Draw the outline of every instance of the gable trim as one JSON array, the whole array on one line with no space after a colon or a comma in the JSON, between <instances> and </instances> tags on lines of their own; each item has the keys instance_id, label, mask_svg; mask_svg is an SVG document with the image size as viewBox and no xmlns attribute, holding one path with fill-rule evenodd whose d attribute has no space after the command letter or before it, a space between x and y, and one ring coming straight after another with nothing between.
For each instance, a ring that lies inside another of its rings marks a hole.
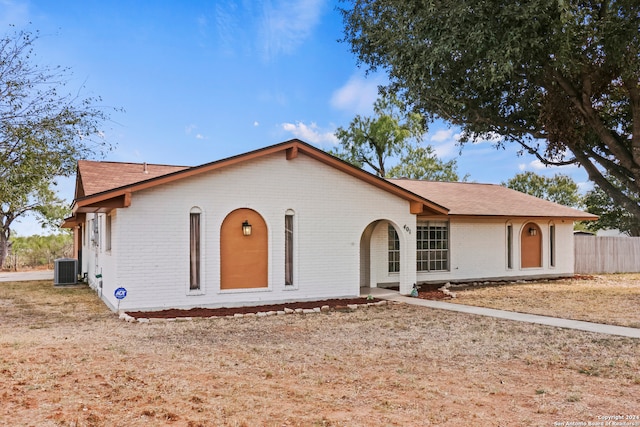
<instances>
[{"instance_id":1,"label":"gable trim","mask_svg":"<svg viewBox=\"0 0 640 427\"><path fill-rule=\"evenodd\" d=\"M447 208L424 198L384 179L365 171L297 139L293 139L282 143L235 156L153 178L76 199L73 204L73 212L95 212L100 209L110 209L130 206L132 193L223 168L284 151L287 160L294 160L301 153L390 193L409 201L411 213L429 213L445 215L449 212Z\"/></svg>"}]
</instances>

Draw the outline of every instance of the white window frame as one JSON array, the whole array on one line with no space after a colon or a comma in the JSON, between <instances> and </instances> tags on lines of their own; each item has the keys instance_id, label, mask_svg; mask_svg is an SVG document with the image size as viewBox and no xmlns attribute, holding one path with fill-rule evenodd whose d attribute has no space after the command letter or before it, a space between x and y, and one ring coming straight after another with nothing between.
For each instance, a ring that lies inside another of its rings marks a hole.
<instances>
[{"instance_id":1,"label":"white window frame","mask_svg":"<svg viewBox=\"0 0 640 427\"><path fill-rule=\"evenodd\" d=\"M389 223L388 226L388 274L396 274L400 272L401 266L400 262L401 258L400 247L400 240L397 231L393 225Z\"/></svg>"},{"instance_id":2,"label":"white window frame","mask_svg":"<svg viewBox=\"0 0 640 427\"><path fill-rule=\"evenodd\" d=\"M431 221L424 221L418 222L416 230L416 268L418 272L437 272L450 271L450 221L433 220ZM432 233L444 233L445 237L437 237L431 238ZM438 262L441 268L435 268ZM444 246L442 247L431 247L433 246Z\"/></svg>"},{"instance_id":3,"label":"white window frame","mask_svg":"<svg viewBox=\"0 0 640 427\"><path fill-rule=\"evenodd\" d=\"M514 225L509 221L506 225L506 231L505 229L506 237L506 264L507 270L514 270Z\"/></svg>"},{"instance_id":4,"label":"white window frame","mask_svg":"<svg viewBox=\"0 0 640 427\"><path fill-rule=\"evenodd\" d=\"M187 266L186 295L191 296L203 295L206 293L205 284L205 259L206 261L205 250L206 246L204 236L206 236L205 229L205 211L196 205L189 210L187 231L188 235L187 242L188 247ZM199 250L199 281L198 288L191 288L191 219L192 215L198 215L199 219L199 234L198 238Z\"/></svg>"}]
</instances>

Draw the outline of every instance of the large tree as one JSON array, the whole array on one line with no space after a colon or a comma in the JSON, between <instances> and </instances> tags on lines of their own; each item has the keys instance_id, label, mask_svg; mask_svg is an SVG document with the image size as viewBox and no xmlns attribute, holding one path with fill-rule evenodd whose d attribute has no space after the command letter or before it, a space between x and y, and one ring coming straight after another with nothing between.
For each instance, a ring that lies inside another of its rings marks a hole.
<instances>
[{"instance_id":1,"label":"large tree","mask_svg":"<svg viewBox=\"0 0 640 427\"><path fill-rule=\"evenodd\" d=\"M598 187L596 185L593 189L588 191L583 199L588 212L592 213L599 216L598 221L589 221L585 223L585 228L592 231L616 229L630 236L640 236L640 219L632 215L626 210L616 203L613 199ZM629 196L640 202L640 196L631 194ZM616 178L611 178L614 182Z\"/></svg>"},{"instance_id":2,"label":"large tree","mask_svg":"<svg viewBox=\"0 0 640 427\"><path fill-rule=\"evenodd\" d=\"M506 182L502 182L501 185L533 196L571 207L581 207L582 203L582 198L579 193L578 186L570 176L558 173L551 177L542 176L530 171L517 174Z\"/></svg>"},{"instance_id":3,"label":"large tree","mask_svg":"<svg viewBox=\"0 0 640 427\"><path fill-rule=\"evenodd\" d=\"M410 145L402 153L398 164L389 169L388 176L398 178L404 177L406 178L433 181L445 181L454 182L460 180L457 170L457 161L454 159L445 162L438 158L432 146L428 145ZM468 174L461 179L466 182Z\"/></svg>"},{"instance_id":4,"label":"large tree","mask_svg":"<svg viewBox=\"0 0 640 427\"><path fill-rule=\"evenodd\" d=\"M44 226L62 218L65 204L55 195L53 187L57 177L73 174L77 160L107 150L110 146L103 137L99 127L108 116L103 108L96 106L100 98L79 96L77 88L73 93L65 93L65 87L72 77L68 68L46 66L36 62L33 48L38 35L27 31L21 31L0 38L0 267L6 257L13 222L28 213L33 213Z\"/></svg>"},{"instance_id":5,"label":"large tree","mask_svg":"<svg viewBox=\"0 0 640 427\"><path fill-rule=\"evenodd\" d=\"M358 167L369 169L381 177L405 177L419 179L458 181L457 163L454 159L444 163L436 155L432 146L420 144L427 129L426 129L424 117L417 113L404 111L401 104L395 96L389 95L378 98L374 104L374 117L357 115L346 128L340 126L335 132L340 144L329 152L330 153ZM396 162L390 169L389 161Z\"/></svg>"},{"instance_id":6,"label":"large tree","mask_svg":"<svg viewBox=\"0 0 640 427\"><path fill-rule=\"evenodd\" d=\"M489 134L503 135L500 144L514 142L548 165L581 164L593 182L634 217L640 219L640 206L629 194L640 194L640 3L636 0L587 1L535 0L525 1L503 0L345 0L349 5L342 9L345 26L345 38L360 61L373 71L387 71L390 82L386 90L397 95L408 105L432 119L438 117L461 127L466 141Z\"/></svg>"}]
</instances>

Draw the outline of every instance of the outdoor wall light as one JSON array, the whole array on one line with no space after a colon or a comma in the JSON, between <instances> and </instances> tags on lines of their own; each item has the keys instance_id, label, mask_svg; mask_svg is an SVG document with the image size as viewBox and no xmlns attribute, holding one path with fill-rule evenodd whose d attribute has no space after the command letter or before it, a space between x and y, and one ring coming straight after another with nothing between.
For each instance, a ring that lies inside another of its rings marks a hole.
<instances>
[{"instance_id":1,"label":"outdoor wall light","mask_svg":"<svg viewBox=\"0 0 640 427\"><path fill-rule=\"evenodd\" d=\"M537 229L533 227L530 227L528 231L529 231L529 235L532 236L536 236L537 234Z\"/></svg>"},{"instance_id":2,"label":"outdoor wall light","mask_svg":"<svg viewBox=\"0 0 640 427\"><path fill-rule=\"evenodd\" d=\"M242 225L242 231L244 236L250 236L252 233L252 227L250 223L246 220L245 220Z\"/></svg>"}]
</instances>

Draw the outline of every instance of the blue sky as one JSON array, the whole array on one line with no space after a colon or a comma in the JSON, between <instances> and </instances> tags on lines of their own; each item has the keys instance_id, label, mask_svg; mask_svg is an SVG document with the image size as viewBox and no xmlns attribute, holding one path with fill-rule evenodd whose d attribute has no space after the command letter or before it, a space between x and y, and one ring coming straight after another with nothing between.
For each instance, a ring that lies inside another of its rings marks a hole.
<instances>
[{"instance_id":1,"label":"blue sky","mask_svg":"<svg viewBox=\"0 0 640 427\"><path fill-rule=\"evenodd\" d=\"M41 36L35 47L37 62L70 67L74 73L67 88L74 93L83 86L82 95L100 95L104 106L125 109L111 115L112 123L105 123L105 136L116 148L106 155L105 160L188 165L197 165L284 141L295 137L322 148L331 148L336 142L333 133L338 126L347 126L356 114L369 115L377 95L377 86L386 82L383 74L365 76L346 44L338 42L342 35L342 22L337 1L324 0L156 1L102 1L0 0L0 25L3 35L12 32L10 26L40 32ZM582 187L588 187L585 171L576 167L545 168L531 156L517 156L517 146L497 151L488 141L465 146L460 156L456 141L459 131L441 122L432 123L423 143L431 144L443 160L457 159L459 174L477 182L500 183L527 169L548 176L560 172L571 175ZM19 235L43 232L32 220L26 219L13 228ZM70 202L73 197L73 180L59 180L59 192Z\"/></svg>"}]
</instances>

